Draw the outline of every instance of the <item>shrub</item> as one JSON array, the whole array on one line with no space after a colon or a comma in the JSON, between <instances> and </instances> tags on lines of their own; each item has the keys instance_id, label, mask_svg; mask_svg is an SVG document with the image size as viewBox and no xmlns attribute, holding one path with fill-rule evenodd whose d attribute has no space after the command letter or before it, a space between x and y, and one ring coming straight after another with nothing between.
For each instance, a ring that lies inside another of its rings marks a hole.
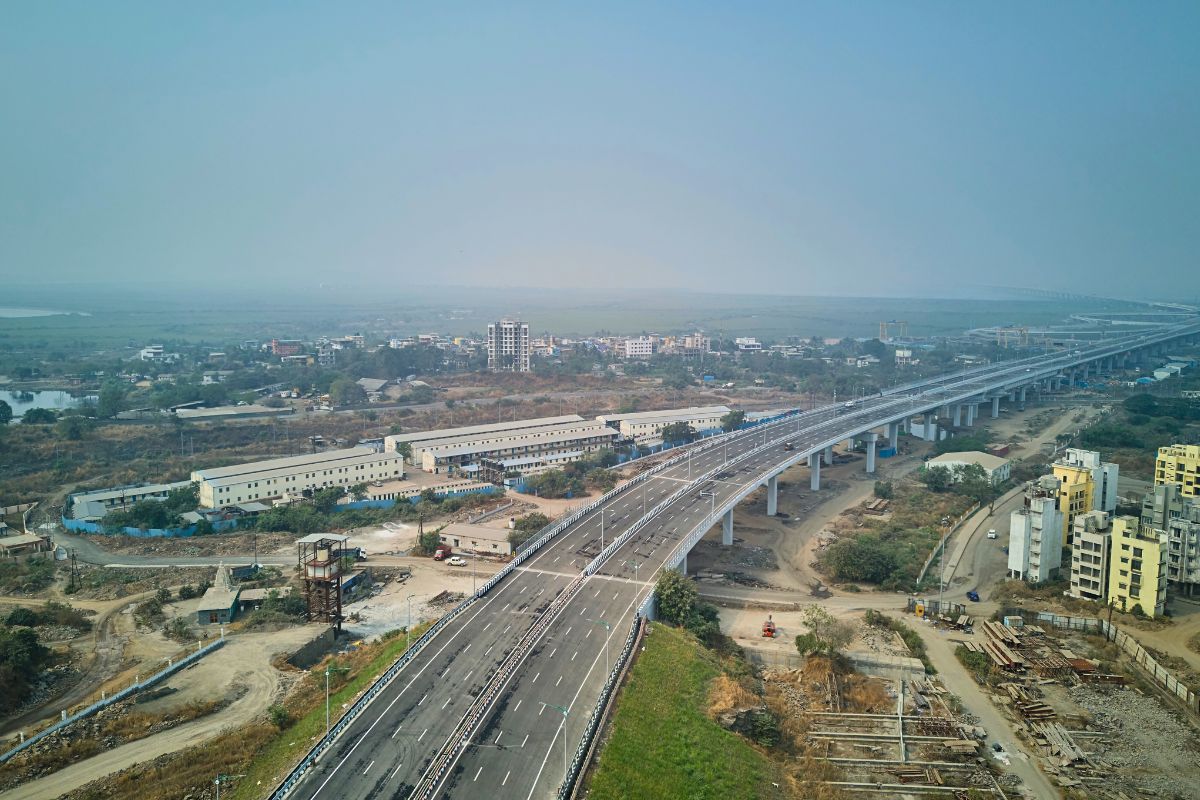
<instances>
[{"instance_id":1,"label":"shrub","mask_svg":"<svg viewBox=\"0 0 1200 800\"><path fill-rule=\"evenodd\" d=\"M22 626L33 627L39 624L38 614L32 609L25 607L17 607L12 610L5 619L5 624L11 626Z\"/></svg>"},{"instance_id":2,"label":"shrub","mask_svg":"<svg viewBox=\"0 0 1200 800\"><path fill-rule=\"evenodd\" d=\"M283 706L279 704L273 704L268 709L268 717L271 723L281 730L291 725L292 719L290 712Z\"/></svg>"}]
</instances>

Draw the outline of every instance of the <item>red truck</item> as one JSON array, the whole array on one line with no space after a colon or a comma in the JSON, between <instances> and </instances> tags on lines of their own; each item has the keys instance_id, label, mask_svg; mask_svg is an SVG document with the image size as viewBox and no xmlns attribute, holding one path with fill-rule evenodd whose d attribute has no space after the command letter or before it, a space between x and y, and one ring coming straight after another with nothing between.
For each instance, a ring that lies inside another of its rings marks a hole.
<instances>
[{"instance_id":1,"label":"red truck","mask_svg":"<svg viewBox=\"0 0 1200 800\"><path fill-rule=\"evenodd\" d=\"M440 561L448 557L452 554L452 549L450 545L444 544L438 544L433 555L433 559Z\"/></svg>"}]
</instances>

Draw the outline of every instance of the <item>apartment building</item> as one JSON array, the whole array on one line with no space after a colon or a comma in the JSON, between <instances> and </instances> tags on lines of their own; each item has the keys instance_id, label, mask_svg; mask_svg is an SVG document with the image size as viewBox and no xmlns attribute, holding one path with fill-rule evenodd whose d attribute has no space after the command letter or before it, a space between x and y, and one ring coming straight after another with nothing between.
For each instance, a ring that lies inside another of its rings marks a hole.
<instances>
[{"instance_id":1,"label":"apartment building","mask_svg":"<svg viewBox=\"0 0 1200 800\"><path fill-rule=\"evenodd\" d=\"M351 448L194 471L190 480L199 484L199 501L202 508L219 508L256 500L274 499L335 486L347 487L373 481L395 480L403 477L403 457L393 452L380 452L368 447Z\"/></svg>"},{"instance_id":2,"label":"apartment building","mask_svg":"<svg viewBox=\"0 0 1200 800\"><path fill-rule=\"evenodd\" d=\"M711 351L711 338L698 332L683 336L676 347L685 354L705 354Z\"/></svg>"},{"instance_id":3,"label":"apartment building","mask_svg":"<svg viewBox=\"0 0 1200 800\"><path fill-rule=\"evenodd\" d=\"M730 413L729 407L722 405L651 411L597 415L596 420L601 423L618 429L624 438L640 440L658 436L663 427L672 423L685 422L698 432L720 428L724 416Z\"/></svg>"},{"instance_id":4,"label":"apartment building","mask_svg":"<svg viewBox=\"0 0 1200 800\"><path fill-rule=\"evenodd\" d=\"M1070 546L1073 535L1073 526L1075 518L1078 514L1094 510L1094 495L1095 485L1090 468L1057 462L1052 465L1053 475L1059 482L1059 509L1062 513L1062 547Z\"/></svg>"},{"instance_id":5,"label":"apartment building","mask_svg":"<svg viewBox=\"0 0 1200 800\"><path fill-rule=\"evenodd\" d=\"M1108 595L1109 560L1112 532L1110 515L1104 511L1091 511L1077 515L1073 524L1074 534L1072 543L1069 594L1074 597L1106 604Z\"/></svg>"},{"instance_id":6,"label":"apartment building","mask_svg":"<svg viewBox=\"0 0 1200 800\"><path fill-rule=\"evenodd\" d=\"M625 359L645 359L650 357L655 354L657 341L655 339L647 336L641 337L632 337L625 340L623 344L623 354Z\"/></svg>"},{"instance_id":7,"label":"apartment building","mask_svg":"<svg viewBox=\"0 0 1200 800\"><path fill-rule=\"evenodd\" d=\"M1185 497L1196 497L1200 492L1200 445L1183 445L1177 444L1159 448L1156 464L1154 481L1156 485L1176 484L1180 486L1181 494Z\"/></svg>"},{"instance_id":8,"label":"apartment building","mask_svg":"<svg viewBox=\"0 0 1200 800\"><path fill-rule=\"evenodd\" d=\"M1104 511L1112 514L1116 511L1119 465L1102 461L1099 452L1073 448L1068 448L1057 462L1065 466L1086 469L1090 471L1092 478L1092 510Z\"/></svg>"},{"instance_id":9,"label":"apartment building","mask_svg":"<svg viewBox=\"0 0 1200 800\"><path fill-rule=\"evenodd\" d=\"M559 432L573 430L582 430L593 426L594 422L576 414L526 419L486 424L384 436L384 451L393 453L402 444L406 443L411 449L410 463L422 465L425 452L469 444L486 445L495 445L514 440L530 437L542 432Z\"/></svg>"},{"instance_id":10,"label":"apartment building","mask_svg":"<svg viewBox=\"0 0 1200 800\"><path fill-rule=\"evenodd\" d=\"M1167 538L1165 533L1141 526L1137 517L1121 516L1112 519L1112 541L1109 562L1109 602L1122 611L1131 613L1136 606L1148 617L1160 617L1165 609L1167 582Z\"/></svg>"},{"instance_id":11,"label":"apartment building","mask_svg":"<svg viewBox=\"0 0 1200 800\"><path fill-rule=\"evenodd\" d=\"M1038 584L1049 579L1053 570L1061 566L1062 513L1058 508L1058 482L1050 476L1043 477L1026 485L1023 506L1010 513L1008 577Z\"/></svg>"},{"instance_id":12,"label":"apartment building","mask_svg":"<svg viewBox=\"0 0 1200 800\"><path fill-rule=\"evenodd\" d=\"M1141 522L1143 527L1165 532L1168 544L1167 569L1169 585L1188 596L1193 596L1200 587L1200 501L1184 497L1178 484L1157 485L1143 496Z\"/></svg>"},{"instance_id":13,"label":"apartment building","mask_svg":"<svg viewBox=\"0 0 1200 800\"><path fill-rule=\"evenodd\" d=\"M191 481L181 481L169 483L119 487L108 489L76 493L69 496L67 516L73 519L85 521L98 521L111 511L118 510L126 510L136 503L146 500L164 501L171 491L188 487Z\"/></svg>"},{"instance_id":14,"label":"apartment building","mask_svg":"<svg viewBox=\"0 0 1200 800\"><path fill-rule=\"evenodd\" d=\"M509 319L504 319L497 322L488 324L487 337L488 368L493 371L529 372L531 348L529 324Z\"/></svg>"},{"instance_id":15,"label":"apartment building","mask_svg":"<svg viewBox=\"0 0 1200 800\"><path fill-rule=\"evenodd\" d=\"M592 422L583 427L575 426L560 430L543 429L522 437L505 437L500 441L487 441L473 440L460 443L445 443L426 448L422 455L422 468L427 472L438 474L472 474L478 471L481 461L486 460L494 462L514 462L518 460L537 459L537 464L533 461L523 461L521 465L534 469L538 464L558 466L580 459L593 452L612 447L618 435L617 431L597 422Z\"/></svg>"}]
</instances>

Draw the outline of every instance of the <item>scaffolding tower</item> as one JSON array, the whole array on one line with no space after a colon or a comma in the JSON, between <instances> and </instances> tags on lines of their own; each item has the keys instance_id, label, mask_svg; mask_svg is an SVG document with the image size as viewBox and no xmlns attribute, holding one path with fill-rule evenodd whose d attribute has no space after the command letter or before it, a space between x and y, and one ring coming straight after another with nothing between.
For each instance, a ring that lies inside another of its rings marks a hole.
<instances>
[{"instance_id":1,"label":"scaffolding tower","mask_svg":"<svg viewBox=\"0 0 1200 800\"><path fill-rule=\"evenodd\" d=\"M342 621L340 564L339 557L347 537L328 534L316 534L298 539L298 565L302 576L307 620L333 624L336 634L340 634Z\"/></svg>"}]
</instances>

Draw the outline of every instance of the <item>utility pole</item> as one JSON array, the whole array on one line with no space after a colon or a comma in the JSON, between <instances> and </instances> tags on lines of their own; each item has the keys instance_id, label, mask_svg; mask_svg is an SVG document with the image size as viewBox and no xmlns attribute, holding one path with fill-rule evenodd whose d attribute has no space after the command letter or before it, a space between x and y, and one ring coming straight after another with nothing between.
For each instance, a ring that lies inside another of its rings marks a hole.
<instances>
[{"instance_id":1,"label":"utility pole","mask_svg":"<svg viewBox=\"0 0 1200 800\"><path fill-rule=\"evenodd\" d=\"M330 672L348 672L350 668L340 667L336 667L328 663L324 671L325 683L325 705L326 727L326 734L328 734L331 728L330 713Z\"/></svg>"},{"instance_id":2,"label":"utility pole","mask_svg":"<svg viewBox=\"0 0 1200 800\"><path fill-rule=\"evenodd\" d=\"M606 621L599 619L593 619L589 622L603 627L606 631L605 644L606 668L606 673L611 671L611 665L609 657L609 642L610 636L606 634L611 633L611 626Z\"/></svg>"},{"instance_id":3,"label":"utility pole","mask_svg":"<svg viewBox=\"0 0 1200 800\"><path fill-rule=\"evenodd\" d=\"M565 724L569 712L568 708L563 707L548 703L544 703L546 707L551 708L557 711L562 715L562 719L560 723L559 732L562 733L563 745L563 775L562 786L565 788L567 780L567 756L566 747Z\"/></svg>"}]
</instances>

